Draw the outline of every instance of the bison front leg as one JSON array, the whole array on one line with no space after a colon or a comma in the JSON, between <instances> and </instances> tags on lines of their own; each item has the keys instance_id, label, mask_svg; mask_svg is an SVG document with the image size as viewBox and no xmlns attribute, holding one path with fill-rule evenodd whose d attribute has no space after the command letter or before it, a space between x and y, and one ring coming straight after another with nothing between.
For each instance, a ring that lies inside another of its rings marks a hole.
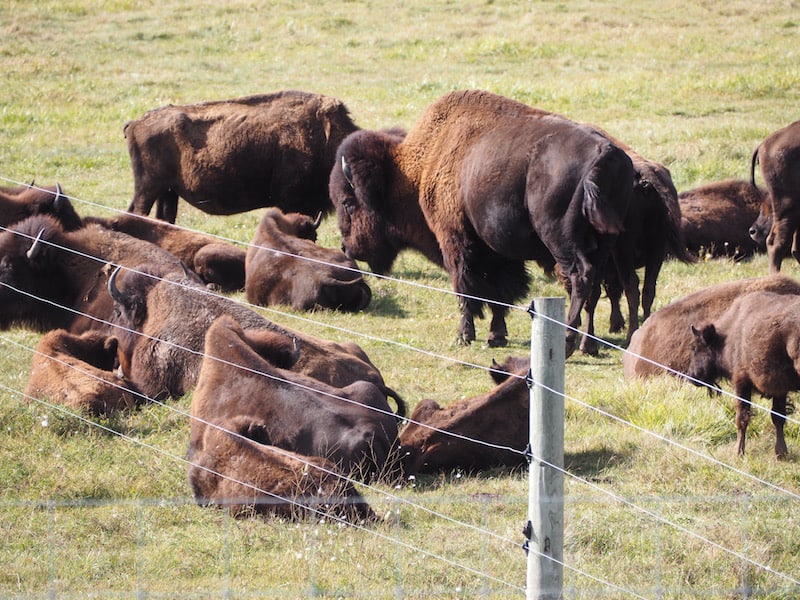
<instances>
[{"instance_id":1,"label":"bison front leg","mask_svg":"<svg viewBox=\"0 0 800 600\"><path fill-rule=\"evenodd\" d=\"M470 301L462 298L460 298L461 316L457 340L458 345L470 345L476 338L475 332L474 319Z\"/></svg>"},{"instance_id":2,"label":"bison front leg","mask_svg":"<svg viewBox=\"0 0 800 600\"><path fill-rule=\"evenodd\" d=\"M489 347L505 347L507 344L507 334L506 317L508 310L507 308L499 305L491 304L492 317L490 331L487 342Z\"/></svg>"},{"instance_id":3,"label":"bison front leg","mask_svg":"<svg viewBox=\"0 0 800 600\"><path fill-rule=\"evenodd\" d=\"M775 454L778 459L785 459L788 454L788 450L784 435L784 425L786 420L787 408L786 396L784 395L773 399L771 418L773 424L775 428L776 439L775 446Z\"/></svg>"},{"instance_id":4,"label":"bison front leg","mask_svg":"<svg viewBox=\"0 0 800 600\"><path fill-rule=\"evenodd\" d=\"M737 397L735 418L737 430L737 452L739 456L744 456L745 452L746 432L748 426L751 419L751 398L752 388L749 384L741 383L735 386L735 392Z\"/></svg>"},{"instance_id":5,"label":"bison front leg","mask_svg":"<svg viewBox=\"0 0 800 600\"><path fill-rule=\"evenodd\" d=\"M780 271L782 260L790 255L792 244L794 238L795 230L792 224L788 220L784 219L779 221L774 221L770 232L766 241L770 267L770 272L774 274Z\"/></svg>"}]
</instances>

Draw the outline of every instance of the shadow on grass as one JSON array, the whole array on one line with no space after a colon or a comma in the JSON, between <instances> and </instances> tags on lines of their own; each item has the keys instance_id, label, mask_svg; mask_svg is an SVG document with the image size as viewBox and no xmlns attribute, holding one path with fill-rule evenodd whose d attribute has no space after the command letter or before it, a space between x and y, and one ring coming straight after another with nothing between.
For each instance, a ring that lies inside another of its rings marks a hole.
<instances>
[{"instance_id":1,"label":"shadow on grass","mask_svg":"<svg viewBox=\"0 0 800 600\"><path fill-rule=\"evenodd\" d=\"M408 315L407 311L400 305L396 296L392 295L374 295L366 312L374 316L393 318L406 318Z\"/></svg>"}]
</instances>

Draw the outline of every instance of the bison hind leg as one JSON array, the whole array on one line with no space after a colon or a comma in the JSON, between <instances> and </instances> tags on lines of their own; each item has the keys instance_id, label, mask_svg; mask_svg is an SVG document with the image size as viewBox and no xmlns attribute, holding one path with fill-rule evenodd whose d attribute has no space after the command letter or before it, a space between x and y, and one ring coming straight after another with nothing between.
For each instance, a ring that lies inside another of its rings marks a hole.
<instances>
[{"instance_id":1,"label":"bison hind leg","mask_svg":"<svg viewBox=\"0 0 800 600\"><path fill-rule=\"evenodd\" d=\"M784 425L786 420L787 408L787 400L785 395L773 399L771 419L775 428L776 439L775 444L775 454L778 459L785 459L788 455L788 450L784 435Z\"/></svg>"},{"instance_id":2,"label":"bison hind leg","mask_svg":"<svg viewBox=\"0 0 800 600\"><path fill-rule=\"evenodd\" d=\"M503 306L491 304L492 318L487 343L489 347L505 347L508 343L507 338L508 332L506 324L506 316L508 312L507 308Z\"/></svg>"}]
</instances>

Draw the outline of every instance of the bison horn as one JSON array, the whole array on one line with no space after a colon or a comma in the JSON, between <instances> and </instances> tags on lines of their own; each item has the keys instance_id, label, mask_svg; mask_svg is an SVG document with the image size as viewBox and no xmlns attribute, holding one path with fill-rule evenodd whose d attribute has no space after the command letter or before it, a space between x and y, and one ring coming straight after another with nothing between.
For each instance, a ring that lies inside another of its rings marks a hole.
<instances>
[{"instance_id":1,"label":"bison horn","mask_svg":"<svg viewBox=\"0 0 800 600\"><path fill-rule=\"evenodd\" d=\"M347 181L352 189L356 189L353 183L352 172L350 168L343 155L341 159L343 173Z\"/></svg>"},{"instance_id":2,"label":"bison horn","mask_svg":"<svg viewBox=\"0 0 800 600\"><path fill-rule=\"evenodd\" d=\"M315 230L319 227L322 221L323 215L322 211L320 211L315 219L312 224Z\"/></svg>"},{"instance_id":3,"label":"bison horn","mask_svg":"<svg viewBox=\"0 0 800 600\"><path fill-rule=\"evenodd\" d=\"M63 203L65 199L61 185L57 181L56 188L56 192L53 203L54 207L59 208Z\"/></svg>"},{"instance_id":4,"label":"bison horn","mask_svg":"<svg viewBox=\"0 0 800 600\"><path fill-rule=\"evenodd\" d=\"M29 260L35 260L42 250L41 238L46 228L42 228L38 233L31 246L27 251L26 255Z\"/></svg>"},{"instance_id":5,"label":"bison horn","mask_svg":"<svg viewBox=\"0 0 800 600\"><path fill-rule=\"evenodd\" d=\"M116 279L118 274L122 267L118 265L114 270L108 280L107 285L109 293L113 300L121 304L122 304L124 299L122 294L116 285Z\"/></svg>"}]
</instances>

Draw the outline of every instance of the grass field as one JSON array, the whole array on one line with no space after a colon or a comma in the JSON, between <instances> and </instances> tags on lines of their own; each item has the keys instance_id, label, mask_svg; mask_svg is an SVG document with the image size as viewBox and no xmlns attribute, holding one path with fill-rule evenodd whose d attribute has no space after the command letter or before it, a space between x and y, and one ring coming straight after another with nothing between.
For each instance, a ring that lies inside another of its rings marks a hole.
<instances>
[{"instance_id":1,"label":"grass field","mask_svg":"<svg viewBox=\"0 0 800 600\"><path fill-rule=\"evenodd\" d=\"M80 213L104 216L127 207L134 189L122 126L151 108L286 89L306 90L340 97L362 128L411 127L428 103L452 89L482 88L598 125L669 168L679 191L719 179L748 177L751 152L766 135L796 119L800 94L799 15L795 1L620 2L366 1L303 2L102 0L8 1L0 5L0 185L60 182ZM385 521L366 530L329 524L289 523L266 519L237 520L194 504L185 477L189 397L97 423L21 397L38 334L15 329L0 334L0 598L494 597L524 597L525 557L520 547L527 508L527 475L502 470L423 477L396 489L380 484L361 491ZM759 412L750 426L747 457L736 457L732 402L668 377L633 383L622 378L619 350L606 347L598 357L575 355L566 364L565 598L795 598L800 596L800 436L796 420L787 424L788 461L775 461L770 418ZM392 275L399 280L370 280L374 303L361 315L266 310L267 317L318 336L358 342L411 406L428 397L444 404L485 391L491 384L487 373L463 363L488 366L492 358L528 353L531 321L523 309L511 313L508 349L456 346L457 304L449 291L447 275L414 253L402 254ZM705 259L694 265L668 263L662 271L655 308L713 283L768 273L764 256L747 263ZM249 243L261 212L214 218L181 204L177 224ZM531 296L563 295L561 288L534 269ZM608 305L601 300L597 333L617 346L625 338L607 333ZM337 224L324 222L319 243L339 247ZM786 261L784 271L796 277L800 267ZM489 323L477 322L479 340L485 338Z\"/></svg>"}]
</instances>

